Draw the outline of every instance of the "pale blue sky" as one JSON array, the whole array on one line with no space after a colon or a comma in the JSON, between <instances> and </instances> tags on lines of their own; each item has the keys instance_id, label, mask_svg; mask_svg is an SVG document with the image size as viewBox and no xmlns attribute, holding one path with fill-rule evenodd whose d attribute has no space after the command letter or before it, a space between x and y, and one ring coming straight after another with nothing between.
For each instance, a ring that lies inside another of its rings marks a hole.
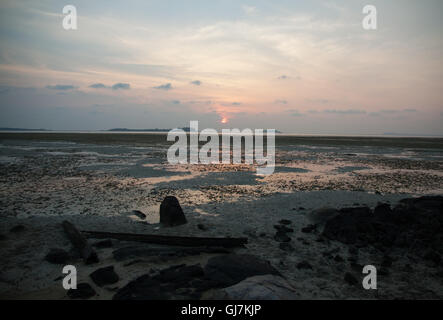
<instances>
[{"instance_id":1,"label":"pale blue sky","mask_svg":"<svg viewBox=\"0 0 443 320\"><path fill-rule=\"evenodd\" d=\"M371 1L297 1L293 0L255 1L129 1L0 1L0 127L45 128L63 130L87 130L123 127L142 128L187 126L190 120L201 120L201 127L275 128L287 132L311 134L380 134L387 132L418 134L443 134L443 54L442 23L443 2L438 0L410 1L405 0ZM62 27L62 7L67 4L76 5L78 15L78 30L65 31ZM362 28L362 8L367 4L375 5L378 13L378 29L370 32Z\"/></svg>"}]
</instances>

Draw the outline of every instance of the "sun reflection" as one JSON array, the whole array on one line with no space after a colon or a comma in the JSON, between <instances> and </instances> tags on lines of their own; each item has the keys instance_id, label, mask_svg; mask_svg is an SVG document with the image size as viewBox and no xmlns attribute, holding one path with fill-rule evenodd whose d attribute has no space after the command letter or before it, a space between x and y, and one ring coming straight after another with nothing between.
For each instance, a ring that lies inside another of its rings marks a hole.
<instances>
[{"instance_id":1,"label":"sun reflection","mask_svg":"<svg viewBox=\"0 0 443 320\"><path fill-rule=\"evenodd\" d=\"M221 120L222 125L223 124L226 124L228 121L229 120L225 117L224 116Z\"/></svg>"}]
</instances>

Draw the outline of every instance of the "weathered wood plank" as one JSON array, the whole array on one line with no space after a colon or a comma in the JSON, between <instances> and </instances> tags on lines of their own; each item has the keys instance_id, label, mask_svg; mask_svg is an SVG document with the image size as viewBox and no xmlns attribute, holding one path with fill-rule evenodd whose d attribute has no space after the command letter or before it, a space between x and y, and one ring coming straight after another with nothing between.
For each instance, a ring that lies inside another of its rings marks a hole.
<instances>
[{"instance_id":1,"label":"weathered wood plank","mask_svg":"<svg viewBox=\"0 0 443 320\"><path fill-rule=\"evenodd\" d=\"M139 234L116 233L93 231L81 231L89 238L96 238L100 239L111 238L126 241L130 241L177 246L196 247L242 247L248 242L248 238L220 238L198 237L189 237L171 236L161 235Z\"/></svg>"}]
</instances>

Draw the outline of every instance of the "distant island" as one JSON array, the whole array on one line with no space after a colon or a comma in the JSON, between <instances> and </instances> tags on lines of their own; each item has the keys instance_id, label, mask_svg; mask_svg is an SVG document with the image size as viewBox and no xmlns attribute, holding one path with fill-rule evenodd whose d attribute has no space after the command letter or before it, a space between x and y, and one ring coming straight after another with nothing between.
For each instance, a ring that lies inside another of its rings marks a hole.
<instances>
[{"instance_id":1,"label":"distant island","mask_svg":"<svg viewBox=\"0 0 443 320\"><path fill-rule=\"evenodd\" d=\"M103 131L120 132L167 132L171 130L173 129L161 129L157 128L153 129L138 129L120 128L113 128L111 129L105 130Z\"/></svg>"},{"instance_id":2,"label":"distant island","mask_svg":"<svg viewBox=\"0 0 443 320\"><path fill-rule=\"evenodd\" d=\"M52 130L42 129L34 129L18 128L12 128L6 127L4 128L0 128L0 131L50 131Z\"/></svg>"}]
</instances>

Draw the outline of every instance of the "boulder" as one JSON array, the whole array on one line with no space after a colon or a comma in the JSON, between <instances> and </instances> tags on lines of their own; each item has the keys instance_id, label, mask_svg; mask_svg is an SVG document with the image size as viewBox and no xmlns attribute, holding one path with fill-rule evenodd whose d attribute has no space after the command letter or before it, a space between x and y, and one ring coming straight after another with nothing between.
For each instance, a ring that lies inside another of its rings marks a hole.
<instances>
[{"instance_id":1,"label":"boulder","mask_svg":"<svg viewBox=\"0 0 443 320\"><path fill-rule=\"evenodd\" d=\"M144 275L130 282L122 288L114 295L113 300L163 300L183 297L189 299L199 298L199 294L195 294L191 288L194 287L193 282L198 281L203 281L202 279L204 275L203 269L198 265L193 265L189 266L183 265L178 265L161 270L158 275L152 276L149 274Z\"/></svg>"},{"instance_id":2,"label":"boulder","mask_svg":"<svg viewBox=\"0 0 443 320\"><path fill-rule=\"evenodd\" d=\"M233 285L249 277L260 275L272 274L273 275L280 275L278 271L267 261L252 255L244 254L229 254L227 255L221 255L209 259L204 269L205 271L205 278L210 281L212 287L225 287Z\"/></svg>"},{"instance_id":3,"label":"boulder","mask_svg":"<svg viewBox=\"0 0 443 320\"><path fill-rule=\"evenodd\" d=\"M58 248L51 248L49 252L45 257L45 260L53 264L66 264L66 263L70 258L70 256L68 252L62 249Z\"/></svg>"},{"instance_id":4,"label":"boulder","mask_svg":"<svg viewBox=\"0 0 443 320\"><path fill-rule=\"evenodd\" d=\"M295 288L287 281L280 276L270 275L261 275L259 276L250 277L235 285L219 290L215 297L219 299L240 300L294 300L298 298Z\"/></svg>"},{"instance_id":5,"label":"boulder","mask_svg":"<svg viewBox=\"0 0 443 320\"><path fill-rule=\"evenodd\" d=\"M114 268L113 266L110 266L98 269L89 275L95 284L101 287L102 286L106 285L113 284L119 281L119 276L115 273Z\"/></svg>"},{"instance_id":6,"label":"boulder","mask_svg":"<svg viewBox=\"0 0 443 320\"><path fill-rule=\"evenodd\" d=\"M355 286L359 283L358 279L353 275L351 273L347 272L344 277L345 282L350 285Z\"/></svg>"},{"instance_id":7,"label":"boulder","mask_svg":"<svg viewBox=\"0 0 443 320\"><path fill-rule=\"evenodd\" d=\"M307 218L311 221L312 224L317 224L321 225L325 223L328 220L339 214L338 210L334 208L324 207L325 208L321 208L314 210L307 214Z\"/></svg>"},{"instance_id":8,"label":"boulder","mask_svg":"<svg viewBox=\"0 0 443 320\"><path fill-rule=\"evenodd\" d=\"M160 206L160 223L164 226L170 227L175 226L186 224L187 222L186 218L181 207L177 198L173 196L167 196L162 202Z\"/></svg>"},{"instance_id":9,"label":"boulder","mask_svg":"<svg viewBox=\"0 0 443 320\"><path fill-rule=\"evenodd\" d=\"M77 284L77 289L69 289L67 292L68 297L72 299L87 299L96 295L96 293L94 289L87 283L81 283Z\"/></svg>"}]
</instances>

